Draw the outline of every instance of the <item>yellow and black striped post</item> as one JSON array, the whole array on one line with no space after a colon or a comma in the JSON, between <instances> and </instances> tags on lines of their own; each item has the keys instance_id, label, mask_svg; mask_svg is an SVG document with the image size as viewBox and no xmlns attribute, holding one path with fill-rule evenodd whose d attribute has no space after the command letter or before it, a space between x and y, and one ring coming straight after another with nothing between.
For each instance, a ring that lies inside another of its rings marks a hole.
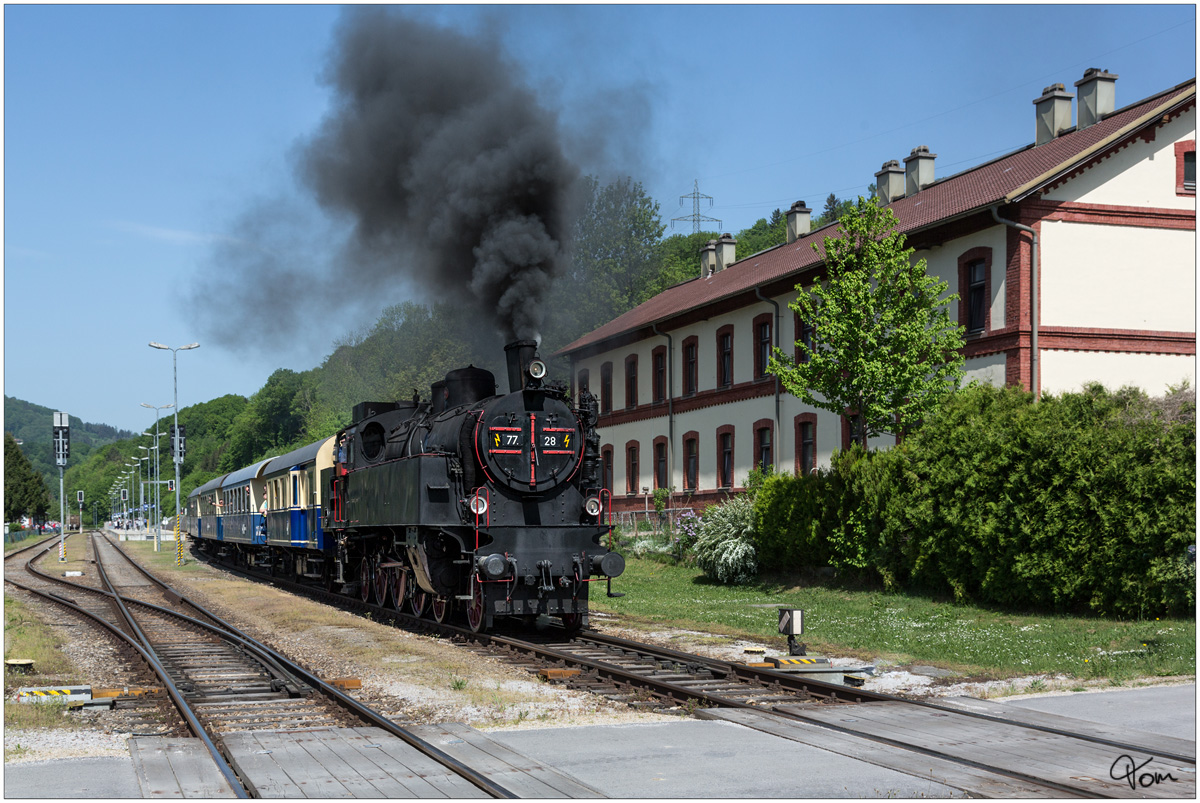
<instances>
[{"instance_id":1,"label":"yellow and black striped post","mask_svg":"<svg viewBox=\"0 0 1200 803\"><path fill-rule=\"evenodd\" d=\"M176 551L176 566L183 566L183 550L180 529L181 524L180 523L181 515L177 514L174 531Z\"/></svg>"}]
</instances>

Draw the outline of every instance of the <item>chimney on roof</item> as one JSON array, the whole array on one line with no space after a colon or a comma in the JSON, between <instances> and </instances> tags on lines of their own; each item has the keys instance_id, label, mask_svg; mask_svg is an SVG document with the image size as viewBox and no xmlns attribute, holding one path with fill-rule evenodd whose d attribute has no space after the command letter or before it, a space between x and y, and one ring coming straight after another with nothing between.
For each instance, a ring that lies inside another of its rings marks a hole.
<instances>
[{"instance_id":1,"label":"chimney on roof","mask_svg":"<svg viewBox=\"0 0 1200 803\"><path fill-rule=\"evenodd\" d=\"M811 211L807 207L804 201L800 200L793 204L786 215L787 243L791 243L800 238L810 233L811 225L810 221Z\"/></svg>"},{"instance_id":2,"label":"chimney on roof","mask_svg":"<svg viewBox=\"0 0 1200 803\"><path fill-rule=\"evenodd\" d=\"M1120 77L1099 68L1088 68L1081 79L1074 83L1078 94L1077 130L1082 130L1100 121L1115 110L1115 81Z\"/></svg>"},{"instance_id":3,"label":"chimney on roof","mask_svg":"<svg viewBox=\"0 0 1200 803\"><path fill-rule=\"evenodd\" d=\"M701 277L706 278L712 275L716 269L716 240L709 240L702 248L700 252L701 260Z\"/></svg>"},{"instance_id":4,"label":"chimney on roof","mask_svg":"<svg viewBox=\"0 0 1200 803\"><path fill-rule=\"evenodd\" d=\"M876 173L876 194L881 204L886 205L904 196L905 175L897 160L890 160L882 165L881 170Z\"/></svg>"},{"instance_id":5,"label":"chimney on roof","mask_svg":"<svg viewBox=\"0 0 1200 803\"><path fill-rule=\"evenodd\" d=\"M1034 100L1036 116L1036 132L1035 145L1041 145L1057 137L1059 133L1071 127L1071 103L1074 96L1066 92L1063 84L1057 83L1044 88L1042 96Z\"/></svg>"},{"instance_id":6,"label":"chimney on roof","mask_svg":"<svg viewBox=\"0 0 1200 803\"><path fill-rule=\"evenodd\" d=\"M736 240L730 233L724 233L716 243L716 262L713 273L723 270L728 267L736 261Z\"/></svg>"},{"instance_id":7,"label":"chimney on roof","mask_svg":"<svg viewBox=\"0 0 1200 803\"><path fill-rule=\"evenodd\" d=\"M905 166L906 197L910 197L934 183L934 165L937 154L930 154L928 146L922 145L913 149L908 157L904 158Z\"/></svg>"}]
</instances>

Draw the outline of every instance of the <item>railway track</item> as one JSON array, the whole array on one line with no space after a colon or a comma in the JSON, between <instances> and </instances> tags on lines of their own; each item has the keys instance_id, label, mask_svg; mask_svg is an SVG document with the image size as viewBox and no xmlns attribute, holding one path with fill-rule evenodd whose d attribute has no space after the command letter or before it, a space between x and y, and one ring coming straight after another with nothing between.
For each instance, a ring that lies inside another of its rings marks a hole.
<instances>
[{"instance_id":1,"label":"railway track","mask_svg":"<svg viewBox=\"0 0 1200 803\"><path fill-rule=\"evenodd\" d=\"M578 670L564 681L568 686L599 693L637 705L654 705L688 713L707 709L707 718L724 718L791 738L806 727L822 734L814 744L839 737L851 756L875 755L869 744L882 745L909 757L898 759L895 768L904 770L917 757L958 778L966 791L1001 796L1076 797L1195 796L1195 743L1164 737L1141 743L1118 729L1077 730L1054 722L1015 719L1012 711L980 710L899 697L810 679L793 674L690 654L586 630L570 638L559 627L535 637L479 633L395 609L280 578L234 568L239 573L352 610L370 613L372 619L453 638L474 650L535 672L553 668ZM1125 756L1140 756L1171 772L1179 784L1136 789L1095 766Z\"/></svg>"},{"instance_id":2,"label":"railway track","mask_svg":"<svg viewBox=\"0 0 1200 803\"><path fill-rule=\"evenodd\" d=\"M155 677L152 682L164 686L187 730L202 740L234 792L245 798L248 785L231 765L223 738L250 731L376 728L400 740L491 797L514 797L508 790L428 742L412 734L181 595L132 560L106 537L96 535L90 540L97 572L104 588L66 581L36 567L35 561L54 547L45 542L6 556L6 582L82 615L133 650Z\"/></svg>"}]
</instances>

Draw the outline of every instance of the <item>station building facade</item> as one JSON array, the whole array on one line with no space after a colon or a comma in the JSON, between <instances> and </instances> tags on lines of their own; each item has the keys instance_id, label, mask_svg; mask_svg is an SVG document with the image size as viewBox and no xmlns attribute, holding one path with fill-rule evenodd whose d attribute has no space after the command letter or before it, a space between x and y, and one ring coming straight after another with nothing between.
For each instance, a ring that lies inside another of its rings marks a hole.
<instances>
[{"instance_id":1,"label":"station building facade","mask_svg":"<svg viewBox=\"0 0 1200 803\"><path fill-rule=\"evenodd\" d=\"M1196 95L1194 79L1120 109L1115 106L1116 75L1090 68L1076 85L1078 123L1071 125L1074 97L1057 83L1035 100L1035 141L1020 150L943 179L934 176L936 155L923 146L875 173L879 201L892 209L917 259L959 296L949 314L965 327L965 378L1051 393L1073 391L1094 380L1112 389L1132 384L1156 395L1185 380L1194 384L1196 287L1195 188ZM672 506L700 508L736 493L756 464L800 474L828 464L834 450L848 447L853 422L788 395L765 370L771 347L790 349L810 332L788 307L802 287L816 282L823 272L823 240L839 235L836 223L810 232L808 209L799 201L788 213L788 243L734 262L735 241L727 234L701 251L697 278L671 288L561 349L572 365L573 393L586 388L598 397L605 478L616 511L643 510L653 489L673 486ZM895 442L887 435L876 446Z\"/></svg>"}]
</instances>

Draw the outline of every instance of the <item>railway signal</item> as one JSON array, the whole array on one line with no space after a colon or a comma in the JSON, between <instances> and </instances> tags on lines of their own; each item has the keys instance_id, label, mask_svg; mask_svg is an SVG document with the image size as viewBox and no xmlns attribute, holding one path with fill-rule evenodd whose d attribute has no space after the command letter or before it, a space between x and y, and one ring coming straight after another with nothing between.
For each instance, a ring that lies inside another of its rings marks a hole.
<instances>
[{"instance_id":1,"label":"railway signal","mask_svg":"<svg viewBox=\"0 0 1200 803\"><path fill-rule=\"evenodd\" d=\"M59 561L65 563L65 495L63 478L65 468L69 454L69 414L65 412L54 412L53 417L53 432L56 460L60 475L60 515L59 520L60 538Z\"/></svg>"}]
</instances>

